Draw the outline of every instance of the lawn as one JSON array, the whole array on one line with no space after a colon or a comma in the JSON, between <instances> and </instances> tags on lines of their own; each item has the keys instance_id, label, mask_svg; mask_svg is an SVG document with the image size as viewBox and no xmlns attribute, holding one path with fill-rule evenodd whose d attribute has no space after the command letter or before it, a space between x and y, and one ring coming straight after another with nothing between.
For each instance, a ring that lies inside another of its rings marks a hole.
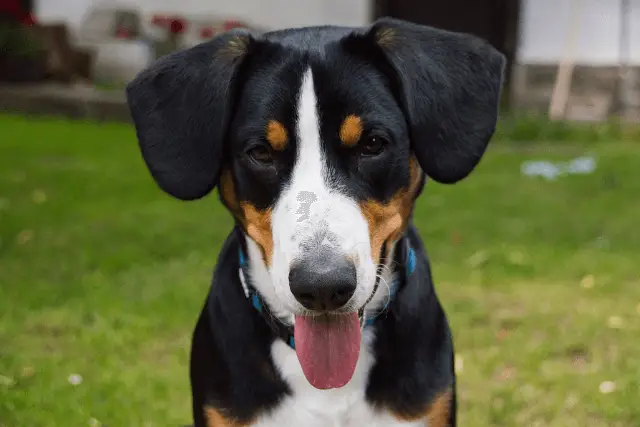
<instances>
[{"instance_id":1,"label":"lawn","mask_svg":"<svg viewBox=\"0 0 640 427\"><path fill-rule=\"evenodd\" d=\"M190 422L188 367L190 335L205 296L218 250L232 222L215 197L188 203L175 201L157 189L144 167L130 126L74 123L51 119L28 120L14 116L0 116L0 427L89 426L178 426ZM460 426L636 427L640 425L640 179L640 142L601 138L587 143L523 144L508 143L498 139L474 175L454 187L429 183L414 214L431 256L438 293L452 324L458 357ZM598 165L593 174L564 176L552 181L520 174L520 163L529 159L566 160L585 154L593 155Z\"/></svg>"}]
</instances>

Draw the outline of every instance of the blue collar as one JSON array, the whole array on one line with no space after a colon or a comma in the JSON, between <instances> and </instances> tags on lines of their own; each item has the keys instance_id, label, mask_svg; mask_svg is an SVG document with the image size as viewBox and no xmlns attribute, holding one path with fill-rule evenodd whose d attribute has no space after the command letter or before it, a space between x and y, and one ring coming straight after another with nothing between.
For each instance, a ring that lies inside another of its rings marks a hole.
<instances>
[{"instance_id":1,"label":"blue collar","mask_svg":"<svg viewBox=\"0 0 640 427\"><path fill-rule=\"evenodd\" d=\"M247 260L241 247L239 250L239 275L243 290L246 298L250 300L253 307L264 319L274 332L293 349L295 350L295 341L293 331L293 327L285 324L275 318L272 314L268 312L268 307L263 303L262 299L257 291L249 282L246 278L245 270L248 266ZM402 281L395 280L390 289L390 297L387 303L383 309L373 317L366 319L365 327L373 325L380 314L388 312L390 303L394 300ZM414 249L410 245L407 238L406 245L406 251L405 280L416 270L416 257ZM378 284L376 283L376 291Z\"/></svg>"}]
</instances>

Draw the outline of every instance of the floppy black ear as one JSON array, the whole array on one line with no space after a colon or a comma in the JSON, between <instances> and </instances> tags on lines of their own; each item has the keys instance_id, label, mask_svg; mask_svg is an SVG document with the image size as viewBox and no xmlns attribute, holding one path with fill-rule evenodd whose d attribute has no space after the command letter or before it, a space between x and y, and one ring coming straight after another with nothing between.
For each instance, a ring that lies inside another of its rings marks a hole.
<instances>
[{"instance_id":1,"label":"floppy black ear","mask_svg":"<svg viewBox=\"0 0 640 427\"><path fill-rule=\"evenodd\" d=\"M140 73L126 87L127 100L143 157L154 179L163 190L179 199L190 200L206 196L215 186L218 179L225 135L230 117L236 86L234 80L240 65L251 48L253 38L247 31L237 30L224 33L214 39L185 50L166 55Z\"/></svg>"},{"instance_id":2,"label":"floppy black ear","mask_svg":"<svg viewBox=\"0 0 640 427\"><path fill-rule=\"evenodd\" d=\"M466 177L479 162L495 130L506 58L488 43L475 36L447 31L389 18L382 18L371 26L365 36L371 42L375 43L390 69L392 79L396 85L408 120L412 147L424 172L433 179L442 183L453 183Z\"/></svg>"}]
</instances>

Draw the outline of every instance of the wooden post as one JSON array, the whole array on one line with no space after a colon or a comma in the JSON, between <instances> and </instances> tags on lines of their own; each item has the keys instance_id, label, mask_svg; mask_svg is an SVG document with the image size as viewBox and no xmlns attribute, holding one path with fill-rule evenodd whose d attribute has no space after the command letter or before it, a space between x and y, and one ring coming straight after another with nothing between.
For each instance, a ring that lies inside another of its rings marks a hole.
<instances>
[{"instance_id":1,"label":"wooden post","mask_svg":"<svg viewBox=\"0 0 640 427\"><path fill-rule=\"evenodd\" d=\"M551 97L549 109L549 117L553 120L560 120L564 118L567 104L570 94L575 58L573 57L575 49L575 45L579 34L581 13L584 0L573 0L571 10L572 14L566 40L564 55L559 64L554 87Z\"/></svg>"},{"instance_id":2,"label":"wooden post","mask_svg":"<svg viewBox=\"0 0 640 427\"><path fill-rule=\"evenodd\" d=\"M633 73L630 66L629 33L629 19L630 7L629 0L620 0L620 23L619 46L619 78L617 86L618 92L616 97L617 103L616 107L620 115L625 115L631 106L631 102L630 97L634 89L632 77Z\"/></svg>"}]
</instances>

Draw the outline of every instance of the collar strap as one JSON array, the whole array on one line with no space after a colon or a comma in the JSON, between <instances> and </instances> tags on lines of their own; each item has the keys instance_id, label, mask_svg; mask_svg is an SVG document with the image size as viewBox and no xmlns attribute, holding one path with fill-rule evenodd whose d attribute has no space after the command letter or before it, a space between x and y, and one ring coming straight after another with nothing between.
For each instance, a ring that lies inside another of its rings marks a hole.
<instances>
[{"instance_id":1,"label":"collar strap","mask_svg":"<svg viewBox=\"0 0 640 427\"><path fill-rule=\"evenodd\" d=\"M291 348L295 350L295 341L293 331L293 327L286 324L276 319L276 317L270 313L266 304L264 304L260 295L254 287L249 282L246 277L245 271L248 267L247 260L241 247L239 247L239 276L245 296L251 303L254 309L258 312L275 334L288 344Z\"/></svg>"},{"instance_id":2,"label":"collar strap","mask_svg":"<svg viewBox=\"0 0 640 427\"><path fill-rule=\"evenodd\" d=\"M241 247L239 249L239 276L245 296L251 303L253 307L261 316L272 330L295 351L295 341L292 326L287 325L279 320L269 312L266 304L264 304L260 295L247 279L245 272L248 266L247 260ZM404 265L406 274L405 279L412 275L416 268L416 257L414 249L412 248L407 239L403 239L405 242L405 261ZM390 289L390 297L386 305L378 314L366 320L365 327L373 325L380 314L389 312L389 306L394 299L400 286L402 281L395 280Z\"/></svg>"}]
</instances>

